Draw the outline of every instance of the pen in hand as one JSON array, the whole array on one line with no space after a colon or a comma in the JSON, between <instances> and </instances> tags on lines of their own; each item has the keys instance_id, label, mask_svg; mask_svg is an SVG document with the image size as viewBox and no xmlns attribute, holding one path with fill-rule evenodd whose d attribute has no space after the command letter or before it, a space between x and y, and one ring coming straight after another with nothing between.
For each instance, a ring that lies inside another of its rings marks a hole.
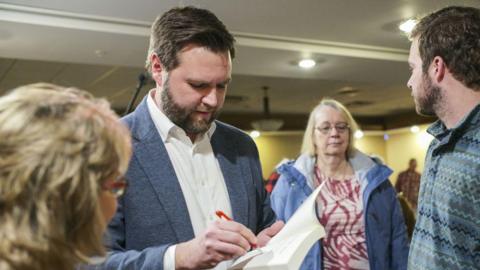
<instances>
[{"instance_id":1,"label":"pen in hand","mask_svg":"<svg viewBox=\"0 0 480 270\"><path fill-rule=\"evenodd\" d=\"M218 210L214 213L216 213L217 217L222 218L226 219L225 220L231 221L233 220L222 211L220 210Z\"/></svg>"},{"instance_id":2,"label":"pen in hand","mask_svg":"<svg viewBox=\"0 0 480 270\"><path fill-rule=\"evenodd\" d=\"M216 217L222 218L228 221L233 221L233 219L231 218L222 211L220 210L218 210L214 213L218 216ZM257 245L255 244L251 244L251 248L253 249L257 248Z\"/></svg>"}]
</instances>

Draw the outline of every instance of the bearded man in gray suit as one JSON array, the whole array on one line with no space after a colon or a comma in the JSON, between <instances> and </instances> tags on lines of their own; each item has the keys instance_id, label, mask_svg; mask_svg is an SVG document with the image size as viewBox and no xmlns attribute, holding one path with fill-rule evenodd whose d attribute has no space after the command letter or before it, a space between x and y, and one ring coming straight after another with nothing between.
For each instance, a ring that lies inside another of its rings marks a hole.
<instances>
[{"instance_id":1,"label":"bearded man in gray suit","mask_svg":"<svg viewBox=\"0 0 480 270\"><path fill-rule=\"evenodd\" d=\"M228 85L231 79L231 60L234 56L234 39L223 24L209 11L192 7L172 9L156 19L152 27L147 67L157 85L148 94L134 112L124 118L132 133L134 152L127 175L129 186L124 196L120 198L118 210L109 227L109 233L111 253L104 265L105 269L204 269L209 268L226 269L231 259L243 254L256 245L262 246L283 227L283 223L276 221L263 185L258 152L252 139L243 132L215 119L223 105ZM234 220L219 219L215 213L220 210Z\"/></svg>"}]
</instances>

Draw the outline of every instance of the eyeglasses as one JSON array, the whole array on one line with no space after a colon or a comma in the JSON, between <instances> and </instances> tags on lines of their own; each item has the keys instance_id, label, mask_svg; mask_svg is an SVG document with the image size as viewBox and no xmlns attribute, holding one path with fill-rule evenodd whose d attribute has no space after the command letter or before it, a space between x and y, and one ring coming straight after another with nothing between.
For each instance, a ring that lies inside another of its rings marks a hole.
<instances>
[{"instance_id":1,"label":"eyeglasses","mask_svg":"<svg viewBox=\"0 0 480 270\"><path fill-rule=\"evenodd\" d=\"M103 190L110 192L113 196L118 197L119 197L124 194L126 188L128 184L127 183L124 179L123 176L122 178L115 180L108 180L104 182L103 182L102 186L101 186Z\"/></svg>"},{"instance_id":2,"label":"eyeglasses","mask_svg":"<svg viewBox=\"0 0 480 270\"><path fill-rule=\"evenodd\" d=\"M318 131L325 135L329 134L332 129L334 128L336 129L338 133L342 134L346 132L346 131L350 129L349 125L346 123L338 123L334 125L324 125L316 128Z\"/></svg>"}]
</instances>

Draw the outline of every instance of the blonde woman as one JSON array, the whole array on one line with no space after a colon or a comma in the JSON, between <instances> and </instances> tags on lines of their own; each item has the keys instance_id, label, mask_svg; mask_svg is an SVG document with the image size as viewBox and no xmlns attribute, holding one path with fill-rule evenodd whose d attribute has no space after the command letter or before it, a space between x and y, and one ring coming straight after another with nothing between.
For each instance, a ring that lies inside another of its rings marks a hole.
<instances>
[{"instance_id":1,"label":"blonde woman","mask_svg":"<svg viewBox=\"0 0 480 270\"><path fill-rule=\"evenodd\" d=\"M280 177L271 195L272 206L278 218L286 222L311 192L321 184L325 183L317 200L319 221L325 228L327 235L312 248L304 260L301 269L317 270L326 269L358 270L362 269L383 270L388 269L393 270L406 269L408 250L407 237L405 225L395 191L387 178L393 172L387 167L355 149L353 145L353 135L357 126L349 111L339 102L329 99L324 99L311 111L304 137L301 154L296 160L281 166L278 170Z\"/></svg>"},{"instance_id":2,"label":"blonde woman","mask_svg":"<svg viewBox=\"0 0 480 270\"><path fill-rule=\"evenodd\" d=\"M48 84L34 84L15 89L9 94L0 98L0 269L17 270L35 269L64 270L73 269L77 264L87 262L90 256L104 255L102 236L108 222L116 211L116 197L122 193L126 183L121 178L127 168L131 151L131 144L128 130L121 124L106 101L95 99L85 92L74 89L68 89Z\"/></svg>"}]
</instances>

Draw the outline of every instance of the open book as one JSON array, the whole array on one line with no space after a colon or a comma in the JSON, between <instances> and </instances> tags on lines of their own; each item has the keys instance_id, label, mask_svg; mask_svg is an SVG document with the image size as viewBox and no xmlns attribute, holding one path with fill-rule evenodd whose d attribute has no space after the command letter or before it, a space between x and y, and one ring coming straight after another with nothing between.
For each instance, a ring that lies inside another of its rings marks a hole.
<instances>
[{"instance_id":1,"label":"open book","mask_svg":"<svg viewBox=\"0 0 480 270\"><path fill-rule=\"evenodd\" d=\"M316 212L316 199L325 182L324 182L312 192L312 193L303 203L285 225L280 232L271 239L266 246L251 251L240 257L235 260L229 269L246 269L265 270L269 269L288 270L295 270L299 269L302 262L307 253L313 244L321 238L325 236L325 230L318 220Z\"/></svg>"}]
</instances>

